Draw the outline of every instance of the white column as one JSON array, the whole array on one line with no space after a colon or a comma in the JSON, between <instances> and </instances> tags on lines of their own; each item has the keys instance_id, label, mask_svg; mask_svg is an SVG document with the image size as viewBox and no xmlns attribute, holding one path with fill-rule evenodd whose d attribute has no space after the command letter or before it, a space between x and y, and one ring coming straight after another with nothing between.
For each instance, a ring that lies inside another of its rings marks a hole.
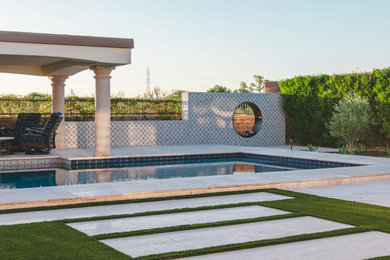
<instances>
[{"instance_id":1,"label":"white column","mask_svg":"<svg viewBox=\"0 0 390 260\"><path fill-rule=\"evenodd\" d=\"M65 91L64 93L65 82L68 77L69 76L50 76L49 78L52 82L52 112L60 112L65 116ZM57 133L55 140L56 148L59 149L65 149L65 123L65 117L64 118L56 131Z\"/></svg>"},{"instance_id":2,"label":"white column","mask_svg":"<svg viewBox=\"0 0 390 260\"><path fill-rule=\"evenodd\" d=\"M95 87L95 107L96 109L95 114L96 136L96 148L94 156L111 156L111 139L110 141L111 133L111 122L110 115L111 117L110 100L110 72L116 68L114 67L98 66L94 66L90 68L95 72L95 77L96 82Z\"/></svg>"}]
</instances>

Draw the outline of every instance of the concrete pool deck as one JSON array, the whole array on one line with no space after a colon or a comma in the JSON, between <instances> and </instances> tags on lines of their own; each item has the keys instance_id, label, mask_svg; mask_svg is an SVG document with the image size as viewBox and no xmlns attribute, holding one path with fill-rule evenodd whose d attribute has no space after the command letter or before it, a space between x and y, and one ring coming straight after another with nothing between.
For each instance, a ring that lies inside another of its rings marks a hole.
<instances>
[{"instance_id":1,"label":"concrete pool deck","mask_svg":"<svg viewBox=\"0 0 390 260\"><path fill-rule=\"evenodd\" d=\"M219 145L179 145L175 146L153 146L119 147L112 149L113 156L142 156L203 154L220 153L237 153L237 152L266 155L357 164L362 166L316 169L311 169L282 172L266 172L259 174L223 175L213 176L169 179L139 180L124 182L103 183L33 188L0 190L0 209L6 209L73 204L80 203L175 196L229 191L250 190L268 188L295 189L370 182L390 180L390 158L385 158L345 155L317 152L303 152L301 147L294 147L294 151L290 151L288 146L280 147L250 147ZM74 150L55 150L48 156L27 156L21 154L1 156L0 161L26 160L26 158L48 158L54 160L81 158L92 158L93 149L76 149Z\"/></svg>"}]
</instances>

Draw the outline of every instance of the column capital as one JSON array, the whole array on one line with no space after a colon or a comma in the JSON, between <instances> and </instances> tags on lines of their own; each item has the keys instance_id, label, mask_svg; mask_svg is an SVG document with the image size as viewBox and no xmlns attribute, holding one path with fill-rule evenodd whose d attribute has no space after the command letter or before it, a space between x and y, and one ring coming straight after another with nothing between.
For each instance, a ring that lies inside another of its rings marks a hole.
<instances>
[{"instance_id":1,"label":"column capital","mask_svg":"<svg viewBox=\"0 0 390 260\"><path fill-rule=\"evenodd\" d=\"M66 85L65 84L66 79L68 79L68 76L67 76L53 75L55 76L51 76L47 77L52 81L52 86L62 85Z\"/></svg>"},{"instance_id":2,"label":"column capital","mask_svg":"<svg viewBox=\"0 0 390 260\"><path fill-rule=\"evenodd\" d=\"M112 70L115 70L115 67L113 66L91 66L90 69L94 71L95 75L95 79L97 77L106 78L110 78L110 74Z\"/></svg>"}]
</instances>

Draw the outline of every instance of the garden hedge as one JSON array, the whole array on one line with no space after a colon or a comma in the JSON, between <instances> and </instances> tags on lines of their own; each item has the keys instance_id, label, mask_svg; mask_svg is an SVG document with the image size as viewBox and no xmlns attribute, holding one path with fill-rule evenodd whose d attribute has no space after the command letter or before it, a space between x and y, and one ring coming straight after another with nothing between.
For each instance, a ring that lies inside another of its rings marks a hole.
<instances>
[{"instance_id":1,"label":"garden hedge","mask_svg":"<svg viewBox=\"0 0 390 260\"><path fill-rule=\"evenodd\" d=\"M330 136L329 131L324 125L329 121L333 111L333 105L339 101L345 94L353 92L358 95L367 97L374 112L375 125L373 127L372 134L368 140L363 140L369 145L383 145L390 140L390 68L380 69L376 69L369 73L355 73L339 75L297 76L291 79L284 80L279 83L283 100L283 106L290 123L291 131L293 136L298 143L331 146L336 146L337 139Z\"/></svg>"}]
</instances>

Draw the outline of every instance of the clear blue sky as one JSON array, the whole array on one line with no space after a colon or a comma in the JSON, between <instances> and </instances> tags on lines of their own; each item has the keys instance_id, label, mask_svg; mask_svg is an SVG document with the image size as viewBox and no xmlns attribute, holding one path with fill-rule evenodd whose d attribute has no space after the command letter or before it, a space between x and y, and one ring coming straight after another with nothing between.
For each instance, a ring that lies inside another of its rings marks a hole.
<instances>
[{"instance_id":1,"label":"clear blue sky","mask_svg":"<svg viewBox=\"0 0 390 260\"><path fill-rule=\"evenodd\" d=\"M251 82L253 74L259 74L270 80L280 80L298 75L361 72L390 66L390 0L384 0L322 0L126 0L58 0L54 1L34 0L0 0L1 11L0 22L0 30L134 38L135 44L131 65L121 67L112 73L112 94L122 90L128 97L143 93L146 85L145 81L146 67L150 66L152 87L157 85L166 90L179 89L194 91L204 91L217 84L236 89L241 81ZM26 94L35 91L51 93L50 81L46 78L0 73L0 93ZM70 78L67 82L66 93L73 89L78 95L91 95L94 91L93 72L85 71Z\"/></svg>"}]
</instances>

